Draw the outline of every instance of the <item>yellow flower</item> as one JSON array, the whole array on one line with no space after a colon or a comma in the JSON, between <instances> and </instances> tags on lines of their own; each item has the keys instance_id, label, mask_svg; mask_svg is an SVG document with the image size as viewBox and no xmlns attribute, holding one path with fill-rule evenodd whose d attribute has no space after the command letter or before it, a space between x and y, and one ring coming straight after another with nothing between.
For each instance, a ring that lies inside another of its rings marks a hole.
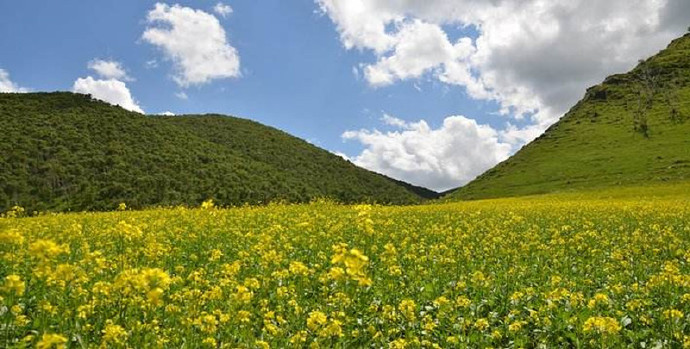
<instances>
[{"instance_id":1,"label":"yellow flower","mask_svg":"<svg viewBox=\"0 0 690 349\"><path fill-rule=\"evenodd\" d=\"M20 276L15 274L5 276L5 282L3 288L6 292L13 293L19 296L23 295L25 291L25 282L21 280Z\"/></svg>"},{"instance_id":2,"label":"yellow flower","mask_svg":"<svg viewBox=\"0 0 690 349\"><path fill-rule=\"evenodd\" d=\"M675 320L683 318L684 316L683 312L676 309L668 309L670 310L665 310L663 313L664 317L668 319Z\"/></svg>"},{"instance_id":3,"label":"yellow flower","mask_svg":"<svg viewBox=\"0 0 690 349\"><path fill-rule=\"evenodd\" d=\"M416 305L414 301L410 299L404 299L406 300L402 300L398 307L398 308L405 318L406 318L410 321L414 321L416 317Z\"/></svg>"},{"instance_id":4,"label":"yellow flower","mask_svg":"<svg viewBox=\"0 0 690 349\"><path fill-rule=\"evenodd\" d=\"M294 345L299 346L306 342L308 334L306 331L299 331L292 336L291 335L289 342Z\"/></svg>"},{"instance_id":5,"label":"yellow flower","mask_svg":"<svg viewBox=\"0 0 690 349\"><path fill-rule=\"evenodd\" d=\"M516 332L520 330L526 323L525 321L516 321L512 323L511 323L508 328L510 332Z\"/></svg>"},{"instance_id":6,"label":"yellow flower","mask_svg":"<svg viewBox=\"0 0 690 349\"><path fill-rule=\"evenodd\" d=\"M118 236L128 242L131 242L139 239L143 237L143 231L138 226L128 223L124 221L119 221L115 228L114 235Z\"/></svg>"},{"instance_id":7,"label":"yellow flower","mask_svg":"<svg viewBox=\"0 0 690 349\"><path fill-rule=\"evenodd\" d=\"M150 303L154 306L158 306L162 304L162 300L161 299L164 292L162 288L158 287L157 287L147 293L147 297Z\"/></svg>"},{"instance_id":8,"label":"yellow flower","mask_svg":"<svg viewBox=\"0 0 690 349\"><path fill-rule=\"evenodd\" d=\"M117 210L120 211L125 211L127 209L127 205L123 202L119 203Z\"/></svg>"},{"instance_id":9,"label":"yellow flower","mask_svg":"<svg viewBox=\"0 0 690 349\"><path fill-rule=\"evenodd\" d=\"M319 336L322 337L342 337L343 335L342 326L341 328L342 322L338 320L333 319L320 331Z\"/></svg>"},{"instance_id":10,"label":"yellow flower","mask_svg":"<svg viewBox=\"0 0 690 349\"><path fill-rule=\"evenodd\" d=\"M220 259L223 255L222 251L219 249L212 249L210 255L209 260L212 261L216 261Z\"/></svg>"},{"instance_id":11,"label":"yellow flower","mask_svg":"<svg viewBox=\"0 0 690 349\"><path fill-rule=\"evenodd\" d=\"M215 339L212 337L206 337L202 342L203 345L213 348L215 348L217 347L217 343Z\"/></svg>"},{"instance_id":12,"label":"yellow flower","mask_svg":"<svg viewBox=\"0 0 690 349\"><path fill-rule=\"evenodd\" d=\"M513 293L510 298L511 302L514 304L518 303L524 296L524 293L516 291L516 292Z\"/></svg>"},{"instance_id":13,"label":"yellow flower","mask_svg":"<svg viewBox=\"0 0 690 349\"><path fill-rule=\"evenodd\" d=\"M484 331L489 328L489 323L487 319L485 318L479 318L481 319L477 319L474 324L474 327L480 331Z\"/></svg>"},{"instance_id":14,"label":"yellow flower","mask_svg":"<svg viewBox=\"0 0 690 349\"><path fill-rule=\"evenodd\" d=\"M362 252L357 249L351 249L349 253L345 258L344 262L347 268L351 270L353 274L359 271L367 264L369 259Z\"/></svg>"},{"instance_id":15,"label":"yellow flower","mask_svg":"<svg viewBox=\"0 0 690 349\"><path fill-rule=\"evenodd\" d=\"M236 293L235 291L234 297L238 302L243 303L249 303L251 300L253 296L253 292L249 290L250 289L244 286L238 285L236 288Z\"/></svg>"},{"instance_id":16,"label":"yellow flower","mask_svg":"<svg viewBox=\"0 0 690 349\"><path fill-rule=\"evenodd\" d=\"M103 342L113 344L119 344L117 345L123 344L126 339L128 335L126 331L121 326L112 324L113 323L107 323L103 331L102 330L103 336Z\"/></svg>"},{"instance_id":17,"label":"yellow flower","mask_svg":"<svg viewBox=\"0 0 690 349\"><path fill-rule=\"evenodd\" d=\"M214 207L214 203L212 199L208 199L201 204L201 208L207 210L213 209Z\"/></svg>"},{"instance_id":18,"label":"yellow flower","mask_svg":"<svg viewBox=\"0 0 690 349\"><path fill-rule=\"evenodd\" d=\"M430 332L434 330L438 325L429 315L426 315L423 319L423 329Z\"/></svg>"},{"instance_id":19,"label":"yellow flower","mask_svg":"<svg viewBox=\"0 0 690 349\"><path fill-rule=\"evenodd\" d=\"M41 340L37 343L36 348L39 349L53 349L51 348L61 349L66 347L67 339L66 337L57 334L45 333L41 336Z\"/></svg>"},{"instance_id":20,"label":"yellow flower","mask_svg":"<svg viewBox=\"0 0 690 349\"><path fill-rule=\"evenodd\" d=\"M39 309L48 314L54 315L57 311L57 307L53 305L49 302L45 300L43 300L38 303Z\"/></svg>"},{"instance_id":21,"label":"yellow flower","mask_svg":"<svg viewBox=\"0 0 690 349\"><path fill-rule=\"evenodd\" d=\"M598 305L608 305L610 302L609 298L606 294L598 293L594 295L594 296L588 303L588 308L592 309Z\"/></svg>"},{"instance_id":22,"label":"yellow flower","mask_svg":"<svg viewBox=\"0 0 690 349\"><path fill-rule=\"evenodd\" d=\"M145 282L148 289L153 289L157 288L166 289L168 288L172 280L170 276L163 270L159 268L146 268L141 271L141 276Z\"/></svg>"},{"instance_id":23,"label":"yellow flower","mask_svg":"<svg viewBox=\"0 0 690 349\"><path fill-rule=\"evenodd\" d=\"M240 310L237 314L237 319L238 319L240 323L248 323L250 322L251 314L250 312L244 310Z\"/></svg>"},{"instance_id":24,"label":"yellow flower","mask_svg":"<svg viewBox=\"0 0 690 349\"><path fill-rule=\"evenodd\" d=\"M482 271L477 271L472 274L472 278L471 279L474 283L481 284L488 280L487 279L487 278Z\"/></svg>"},{"instance_id":25,"label":"yellow flower","mask_svg":"<svg viewBox=\"0 0 690 349\"><path fill-rule=\"evenodd\" d=\"M315 331L323 325L326 324L328 320L326 315L322 312L318 311L314 311L309 313L309 316L306 323L308 328L313 331Z\"/></svg>"},{"instance_id":26,"label":"yellow flower","mask_svg":"<svg viewBox=\"0 0 690 349\"><path fill-rule=\"evenodd\" d=\"M30 255L42 261L46 261L51 259L61 254L65 253L69 253L69 248L66 244L60 245L57 244L51 240L44 239L40 239L29 245L28 251Z\"/></svg>"},{"instance_id":27,"label":"yellow flower","mask_svg":"<svg viewBox=\"0 0 690 349\"><path fill-rule=\"evenodd\" d=\"M302 263L297 261L292 261L289 266L289 270L292 274L297 275L308 275L309 271L308 267Z\"/></svg>"},{"instance_id":28,"label":"yellow flower","mask_svg":"<svg viewBox=\"0 0 690 349\"><path fill-rule=\"evenodd\" d=\"M402 270L400 266L398 265L393 265L389 267L388 268L388 273L392 276L401 276L402 274Z\"/></svg>"},{"instance_id":29,"label":"yellow flower","mask_svg":"<svg viewBox=\"0 0 690 349\"><path fill-rule=\"evenodd\" d=\"M255 278L246 278L244 281L244 286L245 286L252 289L257 289L259 288L261 284L259 280Z\"/></svg>"},{"instance_id":30,"label":"yellow flower","mask_svg":"<svg viewBox=\"0 0 690 349\"><path fill-rule=\"evenodd\" d=\"M17 230L9 230L2 233L0 233L0 245L21 245L23 244L25 239L24 238L21 233Z\"/></svg>"},{"instance_id":31,"label":"yellow flower","mask_svg":"<svg viewBox=\"0 0 690 349\"><path fill-rule=\"evenodd\" d=\"M256 346L262 349L269 349L270 347L268 343L264 341L259 340L255 342L255 344Z\"/></svg>"},{"instance_id":32,"label":"yellow flower","mask_svg":"<svg viewBox=\"0 0 690 349\"><path fill-rule=\"evenodd\" d=\"M583 326L583 332L587 333L594 332L602 334L613 334L619 332L622 328L618 321L610 317L599 317L595 316L587 319Z\"/></svg>"},{"instance_id":33,"label":"yellow flower","mask_svg":"<svg viewBox=\"0 0 690 349\"><path fill-rule=\"evenodd\" d=\"M433 301L434 306L437 307L443 307L449 304L450 304L450 300L449 300L444 296L440 296Z\"/></svg>"},{"instance_id":34,"label":"yellow flower","mask_svg":"<svg viewBox=\"0 0 690 349\"><path fill-rule=\"evenodd\" d=\"M461 308L468 307L471 303L471 301L465 296L461 295L456 298L456 302L455 302L458 307L463 307Z\"/></svg>"},{"instance_id":35,"label":"yellow flower","mask_svg":"<svg viewBox=\"0 0 690 349\"><path fill-rule=\"evenodd\" d=\"M216 332L218 324L218 321L214 315L210 314L203 313L203 315L199 317L194 320L194 325L199 328L202 332L211 334Z\"/></svg>"},{"instance_id":36,"label":"yellow flower","mask_svg":"<svg viewBox=\"0 0 690 349\"><path fill-rule=\"evenodd\" d=\"M407 345L406 339L400 338L389 343L389 349L405 349Z\"/></svg>"}]
</instances>

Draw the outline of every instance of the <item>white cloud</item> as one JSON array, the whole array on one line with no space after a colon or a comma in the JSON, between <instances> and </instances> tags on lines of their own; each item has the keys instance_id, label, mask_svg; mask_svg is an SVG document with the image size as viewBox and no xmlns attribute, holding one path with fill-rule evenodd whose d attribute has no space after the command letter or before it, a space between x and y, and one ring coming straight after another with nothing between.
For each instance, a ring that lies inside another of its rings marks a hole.
<instances>
[{"instance_id":1,"label":"white cloud","mask_svg":"<svg viewBox=\"0 0 690 349\"><path fill-rule=\"evenodd\" d=\"M408 123L403 120L390 115L384 112L382 117L381 120L384 124L391 126L393 126L399 128L407 128Z\"/></svg>"},{"instance_id":2,"label":"white cloud","mask_svg":"<svg viewBox=\"0 0 690 349\"><path fill-rule=\"evenodd\" d=\"M143 40L160 48L167 59L173 62L175 69L173 76L174 81L181 87L205 84L215 79L240 77L240 60L236 49L228 43L225 31L216 17L206 12L178 5L169 6L158 2L153 9L148 13L147 20L149 24L142 36Z\"/></svg>"},{"instance_id":3,"label":"white cloud","mask_svg":"<svg viewBox=\"0 0 690 349\"><path fill-rule=\"evenodd\" d=\"M170 111L166 111L164 112L158 113L158 115L167 116L175 116L176 114Z\"/></svg>"},{"instance_id":4,"label":"white cloud","mask_svg":"<svg viewBox=\"0 0 690 349\"><path fill-rule=\"evenodd\" d=\"M459 0L455 1L441 0L315 0L334 23L345 49L369 50L375 54L375 61L363 63L364 76L371 86L385 86L400 80L419 78L427 74L447 84L463 86L471 98L498 101L501 113L517 119L526 118L530 123L524 133L543 130L555 121L584 94L585 88L599 82L609 74L630 70L639 59L654 54L672 39L685 31L690 13L690 3L686 0L615 0L603 1L575 0ZM476 29L478 37L451 39L443 29L447 26Z\"/></svg>"},{"instance_id":5,"label":"white cloud","mask_svg":"<svg viewBox=\"0 0 690 349\"><path fill-rule=\"evenodd\" d=\"M225 17L228 15L233 13L233 10L231 6L218 2L213 8L214 12L223 17Z\"/></svg>"},{"instance_id":6,"label":"white cloud","mask_svg":"<svg viewBox=\"0 0 690 349\"><path fill-rule=\"evenodd\" d=\"M441 191L456 187L467 182L497 163L507 158L512 149L511 145L502 141L499 133L488 125L481 125L463 116L450 116L445 119L441 127L433 129L423 120L413 123L407 122L385 114L382 120L388 125L397 128L393 131L385 132L374 130L347 131L341 136L346 140L357 140L366 147L361 154L351 159L356 165L414 184Z\"/></svg>"},{"instance_id":7,"label":"white cloud","mask_svg":"<svg viewBox=\"0 0 690 349\"><path fill-rule=\"evenodd\" d=\"M108 60L94 59L88 63L88 68L94 71L103 78L108 79L112 79L129 81L134 80L128 76L126 72L121 63L116 61Z\"/></svg>"},{"instance_id":8,"label":"white cloud","mask_svg":"<svg viewBox=\"0 0 690 349\"><path fill-rule=\"evenodd\" d=\"M365 76L368 82L375 86L388 85L398 80L417 78L437 68L446 62L457 59L466 59L474 50L471 40L466 38L454 44L450 43L446 34L439 26L423 22L419 20L413 20L412 22L401 24L399 30L393 37L397 43L390 54L381 58L374 64L365 67Z\"/></svg>"},{"instance_id":9,"label":"white cloud","mask_svg":"<svg viewBox=\"0 0 690 349\"><path fill-rule=\"evenodd\" d=\"M109 79L99 80L89 76L85 78L79 78L74 82L73 89L74 92L86 94L90 94L95 98L116 105L118 105L125 109L143 114L144 112L140 106L135 102L129 90L124 82L113 79Z\"/></svg>"},{"instance_id":10,"label":"white cloud","mask_svg":"<svg viewBox=\"0 0 690 349\"><path fill-rule=\"evenodd\" d=\"M8 72L0 68L0 93L4 93L13 92L17 93L22 92L28 92L28 89L19 86L11 80Z\"/></svg>"},{"instance_id":11,"label":"white cloud","mask_svg":"<svg viewBox=\"0 0 690 349\"><path fill-rule=\"evenodd\" d=\"M183 91L181 91L176 93L175 92L175 96L180 99L182 100L186 100L188 99L188 95Z\"/></svg>"}]
</instances>

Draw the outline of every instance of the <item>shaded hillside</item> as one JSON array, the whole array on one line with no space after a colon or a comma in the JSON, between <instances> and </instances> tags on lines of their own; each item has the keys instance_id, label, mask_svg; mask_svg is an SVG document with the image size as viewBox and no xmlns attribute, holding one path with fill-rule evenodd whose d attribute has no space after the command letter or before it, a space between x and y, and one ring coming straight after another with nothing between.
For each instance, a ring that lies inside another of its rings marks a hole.
<instances>
[{"instance_id":1,"label":"shaded hillside","mask_svg":"<svg viewBox=\"0 0 690 349\"><path fill-rule=\"evenodd\" d=\"M623 185L642 185L658 182L690 179L690 33L672 42L669 47L650 59L643 61L629 73L610 76L601 84L588 89L583 99L540 137L524 147L512 157L496 166L465 186L447 193L447 199L470 199L524 195Z\"/></svg>"},{"instance_id":2,"label":"shaded hillside","mask_svg":"<svg viewBox=\"0 0 690 349\"><path fill-rule=\"evenodd\" d=\"M277 200L301 202L317 197L328 197L345 202L415 203L421 200L416 192L388 178L357 167L337 156L281 131L248 120L216 115L163 117L141 115L77 94L58 92L54 93L0 94L0 212L16 204L31 210L109 210L122 201L133 207L186 204L195 205L208 198L213 198L220 204L264 203Z\"/></svg>"}]
</instances>

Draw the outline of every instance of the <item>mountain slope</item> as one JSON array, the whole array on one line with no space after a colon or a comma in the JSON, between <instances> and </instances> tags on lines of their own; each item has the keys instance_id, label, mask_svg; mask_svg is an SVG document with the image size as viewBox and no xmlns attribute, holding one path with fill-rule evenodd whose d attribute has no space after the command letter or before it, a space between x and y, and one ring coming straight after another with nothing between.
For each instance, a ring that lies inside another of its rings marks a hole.
<instances>
[{"instance_id":1,"label":"mountain slope","mask_svg":"<svg viewBox=\"0 0 690 349\"><path fill-rule=\"evenodd\" d=\"M165 117L140 115L81 95L64 92L0 95L0 213L16 203L30 210L109 210L122 201L133 207L186 204L195 205L211 197L221 204L265 203L276 200L299 202L318 197L329 197L345 202L374 201L384 203L415 203L422 199L416 192L387 177L359 168L337 156L281 131L247 120L217 115Z\"/></svg>"},{"instance_id":2,"label":"mountain slope","mask_svg":"<svg viewBox=\"0 0 690 349\"><path fill-rule=\"evenodd\" d=\"M690 179L690 33L672 42L667 48L652 58L643 61L629 73L610 76L601 84L588 89L584 98L540 137L524 147L513 156L483 174L465 186L446 193L446 199L453 200L514 196L624 185L641 185L657 182Z\"/></svg>"}]
</instances>

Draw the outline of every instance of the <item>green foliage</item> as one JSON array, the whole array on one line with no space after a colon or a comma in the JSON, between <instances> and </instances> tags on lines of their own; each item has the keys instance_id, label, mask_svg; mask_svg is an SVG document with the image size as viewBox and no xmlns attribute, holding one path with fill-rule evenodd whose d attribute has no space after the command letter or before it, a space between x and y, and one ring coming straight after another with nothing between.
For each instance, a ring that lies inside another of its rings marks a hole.
<instances>
[{"instance_id":1,"label":"green foliage","mask_svg":"<svg viewBox=\"0 0 690 349\"><path fill-rule=\"evenodd\" d=\"M217 115L164 117L160 116L145 116L93 100L89 96L60 92L56 93L0 94L0 213L15 205L24 206L28 211L113 210L121 201L134 208L158 205L196 205L211 197L220 205L260 204L274 201L303 202L319 197L329 197L342 202L416 203L421 200L420 194L386 177L361 169L337 156L278 130L248 120ZM426 196L434 196L433 192L427 191Z\"/></svg>"},{"instance_id":2,"label":"green foliage","mask_svg":"<svg viewBox=\"0 0 690 349\"><path fill-rule=\"evenodd\" d=\"M650 59L644 60L629 73L610 76L601 84L588 89L584 97L562 119L547 130L543 135L524 147L512 157L483 174L467 185L448 193L449 200L529 195L543 193L577 191L585 189L601 189L624 185L648 185L661 182L690 179L690 52L690 33L670 43L669 47Z\"/></svg>"}]
</instances>

